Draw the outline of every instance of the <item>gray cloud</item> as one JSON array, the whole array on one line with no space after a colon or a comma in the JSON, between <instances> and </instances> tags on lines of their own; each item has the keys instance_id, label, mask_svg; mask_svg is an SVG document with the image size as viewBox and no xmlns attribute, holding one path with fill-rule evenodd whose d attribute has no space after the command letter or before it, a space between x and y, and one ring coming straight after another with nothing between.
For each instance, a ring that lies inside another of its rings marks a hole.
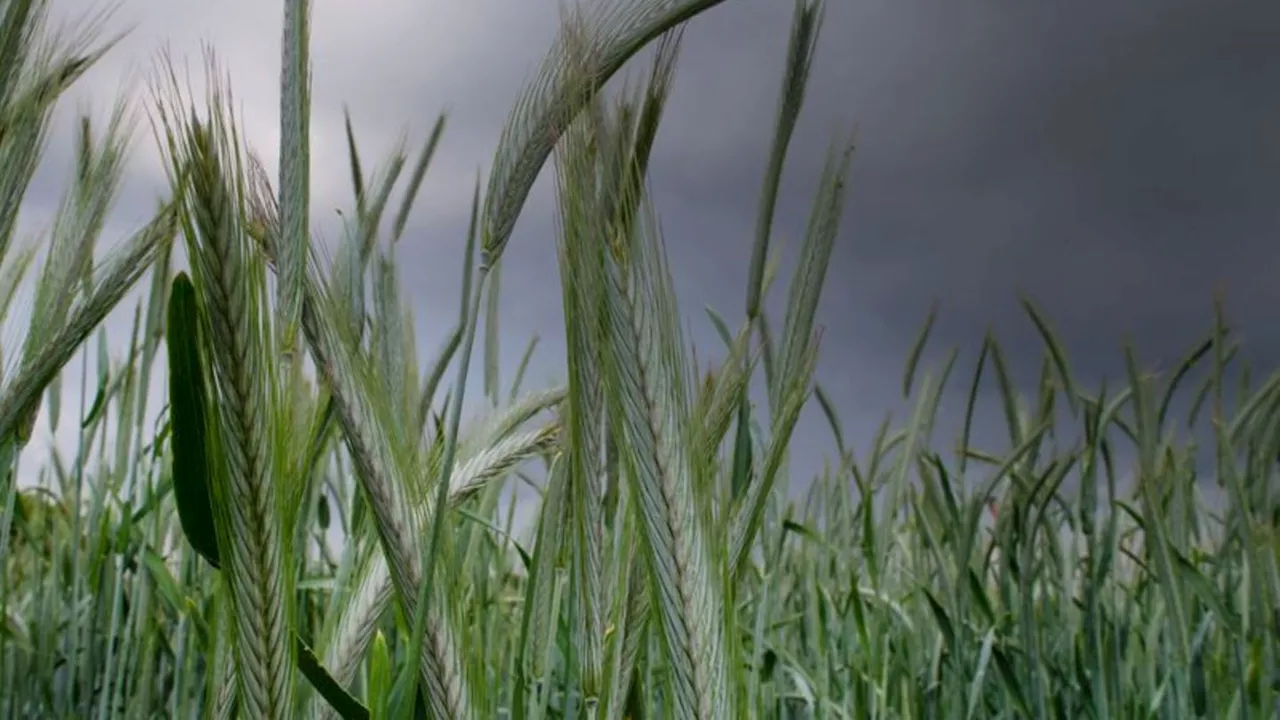
<instances>
[{"instance_id":1,"label":"gray cloud","mask_svg":"<svg viewBox=\"0 0 1280 720\"><path fill-rule=\"evenodd\" d=\"M908 3L832 3L802 128L793 155L783 222L791 235L798 233L830 131L850 117L858 124L860 142L848 212L820 320L826 324L822 379L863 437L882 409L892 407L900 366L931 301L942 302L933 360L944 346L961 344L972 361L987 325L1001 334L1018 378L1029 383L1038 369L1040 347L1016 299L1025 291L1041 305L1067 345L1078 373L1088 383L1122 374L1121 342L1131 336L1144 360L1169 366L1209 329L1212 292L1220 287L1257 360L1274 363L1280 344L1264 335L1268 310L1280 296L1272 277L1280 216L1269 196L1280 177L1280 153L1274 128L1280 102L1267 88L1280 77L1280 55L1268 41L1280 28L1280 14L1266 4L1134 3L1115 5L1017 7L980 1L942 7ZM781 56L786 8L742 3L691 27L683 69L684 91L673 100L666 153L654 169L673 226L688 215L702 238L723 237L701 278L741 277ZM740 70L716 83L703 68ZM821 432L821 421L811 412L806 436Z\"/></svg>"},{"instance_id":2,"label":"gray cloud","mask_svg":"<svg viewBox=\"0 0 1280 720\"><path fill-rule=\"evenodd\" d=\"M943 304L935 339L939 347L961 343L973 356L988 325L1002 334L1019 379L1034 378L1041 352L1016 300L1020 291L1035 297L1058 328L1083 378L1119 377L1121 339L1131 334L1147 360L1170 363L1209 326L1211 292L1219 286L1262 362L1280 357L1280 341L1265 335L1267 314L1280 298L1274 278L1280 215L1273 197L1280 175L1280 97L1273 92L1280 79L1280 10L1258 0L1214 4L1191 1L1021 5L984 0L957 4L830 0L807 104L784 179L776 233L796 246L829 142L856 125L859 139L849 202L819 319L825 328L821 378L845 416L846 433L867 440L885 409L896 407L900 367L931 302ZM368 170L404 131L420 143L438 112L448 107L451 120L401 255L406 282L419 307L419 336L427 353L456 316L461 247L474 179L486 166L514 94L538 62L556 28L556 3L456 3L428 8L413 0L370 5L318 3L314 28L316 213L325 236L337 235L332 208L350 204L340 108L350 103ZM792 4L775 0L731 0L688 26L678 80L655 155L653 180L682 303L701 349L716 344L700 308L711 304L732 320L739 319L757 201L786 46ZM102 97L129 71L147 70L164 42L178 58L199 59L200 40L212 42L233 78L251 140L270 164L274 159L279 13L276 3L126 0L117 19L136 23L136 30L96 73L88 91ZM543 181L531 199L505 262L503 338L507 377L532 332L544 338L530 381L555 379L563 353L549 189ZM122 214L144 217L161 176L144 134ZM800 476L819 466L826 431L815 409L801 423ZM65 157L66 134L55 136L50 158ZM31 200L37 206L57 183L50 179Z\"/></svg>"}]
</instances>

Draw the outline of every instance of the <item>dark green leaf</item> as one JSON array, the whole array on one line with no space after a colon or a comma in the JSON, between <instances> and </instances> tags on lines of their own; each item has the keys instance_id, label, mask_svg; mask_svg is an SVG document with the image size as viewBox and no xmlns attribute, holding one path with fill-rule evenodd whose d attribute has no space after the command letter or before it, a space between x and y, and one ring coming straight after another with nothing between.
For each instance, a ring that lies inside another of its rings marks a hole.
<instances>
[{"instance_id":1,"label":"dark green leaf","mask_svg":"<svg viewBox=\"0 0 1280 720\"><path fill-rule=\"evenodd\" d=\"M295 634L295 641L299 669L310 683L344 720L368 720L370 716L368 709L346 691L327 671L321 664L309 646Z\"/></svg>"},{"instance_id":2,"label":"dark green leaf","mask_svg":"<svg viewBox=\"0 0 1280 720\"><path fill-rule=\"evenodd\" d=\"M330 524L330 511L327 498L323 493L319 497L317 508L317 521L319 526L322 531L328 529Z\"/></svg>"},{"instance_id":3,"label":"dark green leaf","mask_svg":"<svg viewBox=\"0 0 1280 720\"><path fill-rule=\"evenodd\" d=\"M185 535L193 548L215 568L220 567L210 494L211 470L207 442L207 402L200 344L198 307L194 288L186 273L180 273L174 280L168 309L167 336L173 459L173 485L179 517Z\"/></svg>"}]
</instances>

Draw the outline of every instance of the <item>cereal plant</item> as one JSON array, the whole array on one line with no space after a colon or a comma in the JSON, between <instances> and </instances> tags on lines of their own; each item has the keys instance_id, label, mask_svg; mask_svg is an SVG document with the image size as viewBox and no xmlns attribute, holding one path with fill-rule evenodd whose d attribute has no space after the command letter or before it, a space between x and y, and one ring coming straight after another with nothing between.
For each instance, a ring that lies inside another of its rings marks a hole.
<instances>
[{"instance_id":1,"label":"cereal plant","mask_svg":"<svg viewBox=\"0 0 1280 720\"><path fill-rule=\"evenodd\" d=\"M335 248L317 241L311 227L309 1L284 0L278 172L266 170L237 128L231 84L210 52L202 98L164 61L145 111L169 181L153 220L98 261L94 253L120 181L135 111L122 102L104 128L84 118L76 127L75 172L41 247L11 243L57 98L109 49L92 22L75 38L49 32L43 0L0 0L0 313L6 316L28 270L36 288L21 345L7 351L0 386L0 563L0 717L83 718L998 718L1266 718L1280 713L1280 500L1280 373L1252 382L1223 316L1178 367L1155 373L1128 352L1124 382L1088 387L1034 304L1024 306L1045 344L1041 375L1028 395L1014 387L999 341L985 337L970 378L961 437L937 438L938 404L958 369L958 350L939 369L918 368L933 317L910 352L902 388L914 409L902 425L887 420L860 458L814 373L820 334L816 311L843 220L853 136L834 137L785 289L784 316L770 319L763 300L779 281L773 209L821 30L823 0L796 0L772 137L767 139L744 311L738 327L713 311L720 363L698 362L670 279L666 234L649 188L649 163L679 62L683 23L702 13L712 23L719 0L606 0L570 10L543 64L512 105L486 178L475 184L458 307L416 309L452 329L442 347L422 359L396 249L448 122L440 115L415 153L401 146L369 174L350 121L346 125L353 203ZM528 390L523 378L536 338L508 387L497 377L497 312L503 258L535 178L552 173L566 349L562 385ZM788 472L798 418L812 404L829 419L836 455L815 479ZM95 376L73 364L103 320L145 278L125 357L113 357L99 330ZM17 463L39 421L76 424L76 456L52 450L35 481L19 485ZM980 388L995 381L1009 447L980 448L970 439ZM1202 497L1204 465L1186 427L1207 427L1223 508L1211 511ZM482 409L463 417L473 355L482 355ZM517 529L512 490L530 487L534 521ZM74 420L59 417L64 377L84 398ZM163 398L150 397L154 375L163 373Z\"/></svg>"}]
</instances>

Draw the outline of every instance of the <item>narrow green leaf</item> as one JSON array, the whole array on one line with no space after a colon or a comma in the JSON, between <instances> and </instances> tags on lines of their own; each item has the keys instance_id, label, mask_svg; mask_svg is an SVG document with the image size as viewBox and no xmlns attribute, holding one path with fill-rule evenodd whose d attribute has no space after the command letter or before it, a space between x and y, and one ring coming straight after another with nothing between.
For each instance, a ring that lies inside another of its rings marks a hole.
<instances>
[{"instance_id":1,"label":"narrow green leaf","mask_svg":"<svg viewBox=\"0 0 1280 720\"><path fill-rule=\"evenodd\" d=\"M938 310L938 306L936 302L929 311L926 321L913 344L908 356L907 365L904 373L902 389L903 397L908 399L919 362L935 322Z\"/></svg>"},{"instance_id":2,"label":"narrow green leaf","mask_svg":"<svg viewBox=\"0 0 1280 720\"><path fill-rule=\"evenodd\" d=\"M393 243L397 242L402 236L413 205L418 195L427 170L431 162L445 127L446 115L442 113L437 119L415 165L399 209L393 221L391 238Z\"/></svg>"},{"instance_id":3,"label":"narrow green leaf","mask_svg":"<svg viewBox=\"0 0 1280 720\"><path fill-rule=\"evenodd\" d=\"M1024 298L1021 303L1035 326L1049 352L1058 375L1063 384L1063 388L1066 393L1069 406L1074 414L1077 410L1078 394L1067 363L1065 351L1048 322L1029 299Z\"/></svg>"},{"instance_id":4,"label":"narrow green leaf","mask_svg":"<svg viewBox=\"0 0 1280 720\"><path fill-rule=\"evenodd\" d=\"M846 453L846 447L840 419L830 398L820 384L815 383L815 395L827 420L837 444L838 450L843 460Z\"/></svg>"},{"instance_id":5,"label":"narrow green leaf","mask_svg":"<svg viewBox=\"0 0 1280 720\"><path fill-rule=\"evenodd\" d=\"M307 680L328 703L346 720L368 720L370 716L368 709L361 704L334 680L321 664L311 649L301 638L294 634L298 668Z\"/></svg>"},{"instance_id":6,"label":"narrow green leaf","mask_svg":"<svg viewBox=\"0 0 1280 720\"><path fill-rule=\"evenodd\" d=\"M179 273L174 279L170 297L166 331L167 335L172 452L175 499L183 531L193 548L215 568L220 567L211 496L213 467L209 458L208 412L197 300L193 286L186 273Z\"/></svg>"}]
</instances>

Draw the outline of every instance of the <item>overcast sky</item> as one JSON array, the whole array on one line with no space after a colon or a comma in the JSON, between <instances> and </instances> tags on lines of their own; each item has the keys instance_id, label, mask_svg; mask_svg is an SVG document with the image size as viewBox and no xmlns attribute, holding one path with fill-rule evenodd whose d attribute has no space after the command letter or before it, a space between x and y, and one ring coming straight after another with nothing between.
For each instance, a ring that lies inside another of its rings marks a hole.
<instances>
[{"instance_id":1,"label":"overcast sky","mask_svg":"<svg viewBox=\"0 0 1280 720\"><path fill-rule=\"evenodd\" d=\"M1121 342L1130 335L1149 364L1172 364L1209 329L1212 292L1220 288L1254 358L1268 371L1280 355L1280 337L1274 330L1280 262L1280 6L1268 1L1144 0L1108 3L925 2L920 0L830 0L806 106L785 174L776 233L798 243L828 144L856 125L859 140L848 204L818 319L824 329L819 378L841 412L849 439L864 447L886 411L898 408L901 369L913 338L934 300L942 305L929 362L953 344L966 350L959 371L968 374L987 325L999 332L1020 381L1034 379L1042 353L1017 301L1027 291L1054 323L1082 380L1121 379ZM486 169L513 97L544 52L559 22L554 0L478 0L442 2L325 0L314 5L314 207L320 232L335 236L334 209L351 205L341 118L349 104L367 167L386 155L400 133L420 144L440 110L449 109L448 127L403 245L401 270L416 305L424 358L456 317L460 256L474 178ZM701 348L717 344L702 307L717 307L732 324L741 319L754 220L792 12L786 0L730 0L688 25L674 93L656 147L652 178L682 305ZM280 3L258 0L123 0L109 27L134 30L74 93L102 114L124 81L139 91L161 48L199 68L201 42L211 43L232 78L250 142L272 163L277 134ZM507 378L533 332L543 339L528 379L538 386L564 376L549 183L540 182L517 229L505 261L502 341ZM125 195L110 230L112 240L141 225L161 189L159 166L144 123ZM55 203L69 159L70 133L62 128L52 139L45 168L28 199L30 222ZM797 471L812 472L832 447L817 405L802 420ZM57 13L78 12L83 0L53 0ZM125 335L131 309L111 321Z\"/></svg>"}]
</instances>

